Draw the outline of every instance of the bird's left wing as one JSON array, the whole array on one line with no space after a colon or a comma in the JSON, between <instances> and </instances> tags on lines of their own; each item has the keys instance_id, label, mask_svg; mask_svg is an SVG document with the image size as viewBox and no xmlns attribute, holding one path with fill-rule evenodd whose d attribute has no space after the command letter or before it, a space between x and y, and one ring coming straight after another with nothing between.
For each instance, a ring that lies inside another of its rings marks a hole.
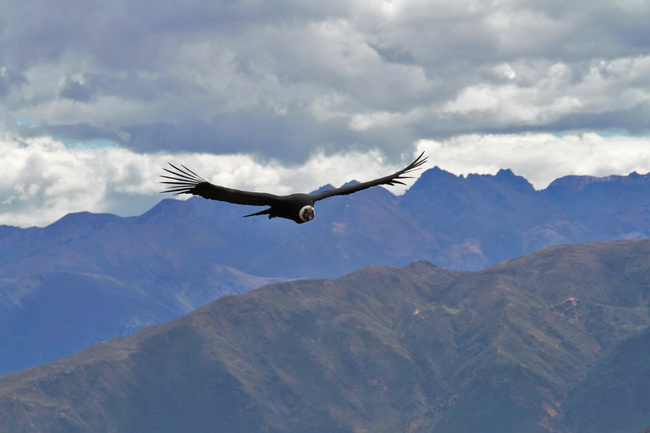
<instances>
[{"instance_id":1,"label":"bird's left wing","mask_svg":"<svg viewBox=\"0 0 650 433\"><path fill-rule=\"evenodd\" d=\"M350 185L339 188L332 189L312 194L310 194L314 201L318 201L331 196L340 195L345 195L349 194L372 187L380 185L386 185L405 184L400 180L410 178L410 176L405 176L405 174L417 169L427 161L427 157L424 157L424 152L422 152L413 162L403 169L387 176L370 181Z\"/></svg>"},{"instance_id":2,"label":"bird's left wing","mask_svg":"<svg viewBox=\"0 0 650 433\"><path fill-rule=\"evenodd\" d=\"M169 163L170 168L162 168L170 175L160 175L164 178L169 180L160 182L169 185L164 192L176 195L186 193L200 196L209 199L244 205L269 206L273 205L281 201L280 197L272 194L237 190L212 184L199 176L185 166L181 165L182 169Z\"/></svg>"}]
</instances>

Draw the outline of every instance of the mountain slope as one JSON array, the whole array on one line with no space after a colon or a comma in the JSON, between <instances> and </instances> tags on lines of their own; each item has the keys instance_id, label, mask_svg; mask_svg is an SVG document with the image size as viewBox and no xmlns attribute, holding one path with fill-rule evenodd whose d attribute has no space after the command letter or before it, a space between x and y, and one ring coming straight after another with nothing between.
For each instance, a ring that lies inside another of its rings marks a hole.
<instances>
[{"instance_id":1,"label":"mountain slope","mask_svg":"<svg viewBox=\"0 0 650 433\"><path fill-rule=\"evenodd\" d=\"M648 394L641 382L627 393L621 385L629 382L635 373L646 374L650 353L638 347L650 333L650 240L557 246L474 273L450 271L420 261L404 268L368 267L335 280L301 280L276 284L242 295L225 297L174 321L146 328L134 335L101 343L45 366L0 377L0 419L5 420L4 431L19 432L35 428L48 431L167 432L193 431L248 432L391 432L398 431L421 432L611 432L612 420L626 419L620 431L637 433L650 424L650 407L611 404L606 411L596 409L618 394L630 397L626 404Z\"/></svg>"},{"instance_id":2,"label":"mountain slope","mask_svg":"<svg viewBox=\"0 0 650 433\"><path fill-rule=\"evenodd\" d=\"M151 224L149 214L136 218L121 218L111 215L97 215L83 213L69 215L44 229L30 229L21 236L5 241L9 244L0 254L0 346L0 373L48 362L57 357L65 356L90 344L119 335L127 335L145 325L173 319L223 295L247 291L281 279L252 276L222 264L201 258L202 251L192 251L191 245L212 244L223 247L218 238L199 226L187 225L182 219Z\"/></svg>"}]
</instances>

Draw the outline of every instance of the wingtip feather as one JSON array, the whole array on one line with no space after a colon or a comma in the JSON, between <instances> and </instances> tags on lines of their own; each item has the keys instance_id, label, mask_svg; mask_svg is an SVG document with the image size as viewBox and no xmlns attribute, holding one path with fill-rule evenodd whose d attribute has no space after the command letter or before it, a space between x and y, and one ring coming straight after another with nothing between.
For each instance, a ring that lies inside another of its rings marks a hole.
<instances>
[{"instance_id":1,"label":"wingtip feather","mask_svg":"<svg viewBox=\"0 0 650 433\"><path fill-rule=\"evenodd\" d=\"M176 195L187 193L192 193L193 188L202 183L207 181L185 166L181 164L180 168L168 161L168 164L171 169L167 167L163 167L163 170L168 174L161 174L160 177L169 180L163 180L159 183L169 185L162 193L169 193Z\"/></svg>"}]
</instances>

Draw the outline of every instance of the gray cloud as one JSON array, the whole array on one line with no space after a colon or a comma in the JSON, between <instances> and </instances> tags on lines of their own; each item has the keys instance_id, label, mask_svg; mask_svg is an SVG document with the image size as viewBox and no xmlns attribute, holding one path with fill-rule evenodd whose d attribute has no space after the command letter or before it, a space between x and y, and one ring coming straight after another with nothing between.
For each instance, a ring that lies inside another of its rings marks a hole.
<instances>
[{"instance_id":1,"label":"gray cloud","mask_svg":"<svg viewBox=\"0 0 650 433\"><path fill-rule=\"evenodd\" d=\"M13 72L5 67L1 67L0 70L0 97L6 97L12 88L17 88L26 83L25 78L20 75Z\"/></svg>"},{"instance_id":2,"label":"gray cloud","mask_svg":"<svg viewBox=\"0 0 650 433\"><path fill-rule=\"evenodd\" d=\"M13 92L4 115L33 118L44 132L60 133L77 125L95 129L96 138L106 137L107 131L123 131L121 145L144 151L151 149L255 152L272 157L305 158L317 149L379 148L393 156L419 138L443 138L457 134L539 129L592 128L595 119L635 133L648 130L648 117L623 115L644 106L648 99L648 56L650 12L644 2L544 2L526 1L494 2L354 2L311 5L197 1L175 4L139 0L132 2L42 2L40 7L11 0L4 16L1 63L25 78L22 91Z\"/></svg>"}]
</instances>

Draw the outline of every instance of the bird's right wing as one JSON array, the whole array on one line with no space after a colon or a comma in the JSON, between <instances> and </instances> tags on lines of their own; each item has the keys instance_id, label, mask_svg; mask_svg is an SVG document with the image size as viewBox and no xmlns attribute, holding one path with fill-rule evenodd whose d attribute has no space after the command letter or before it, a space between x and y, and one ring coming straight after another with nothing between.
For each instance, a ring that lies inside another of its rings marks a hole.
<instances>
[{"instance_id":1,"label":"bird's right wing","mask_svg":"<svg viewBox=\"0 0 650 433\"><path fill-rule=\"evenodd\" d=\"M345 195L350 194L369 188L380 185L393 185L398 184L405 185L402 180L411 177L405 175L415 170L419 169L419 167L426 163L427 159L423 151L413 162L406 167L388 176L365 182L353 184L334 189L330 189L316 193L310 194L314 201L321 200L325 198L337 195Z\"/></svg>"},{"instance_id":2,"label":"bird's right wing","mask_svg":"<svg viewBox=\"0 0 650 433\"><path fill-rule=\"evenodd\" d=\"M204 198L209 199L244 205L269 206L273 205L280 201L280 197L272 194L237 190L215 185L205 180L183 165L179 168L169 163L170 168L162 168L170 175L162 175L160 176L168 180L160 182L169 185L163 193L172 193L175 195L186 193L200 196Z\"/></svg>"}]
</instances>

